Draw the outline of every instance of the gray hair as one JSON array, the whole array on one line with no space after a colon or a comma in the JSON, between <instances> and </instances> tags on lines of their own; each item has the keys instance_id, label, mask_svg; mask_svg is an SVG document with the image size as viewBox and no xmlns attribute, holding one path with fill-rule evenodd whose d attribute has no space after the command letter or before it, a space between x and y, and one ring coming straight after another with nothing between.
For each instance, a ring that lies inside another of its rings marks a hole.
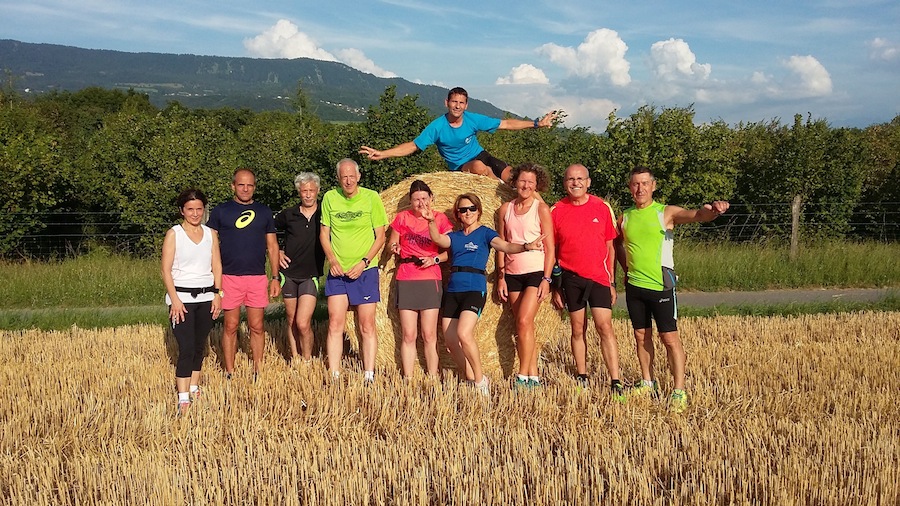
<instances>
[{"instance_id":1,"label":"gray hair","mask_svg":"<svg viewBox=\"0 0 900 506\"><path fill-rule=\"evenodd\" d=\"M317 174L309 172L302 172L296 176L294 180L295 187L297 191L300 191L302 185L309 183L314 183L318 190L320 187L320 178Z\"/></svg>"},{"instance_id":2,"label":"gray hair","mask_svg":"<svg viewBox=\"0 0 900 506\"><path fill-rule=\"evenodd\" d=\"M354 167L356 171L357 175L361 175L361 170L360 172L359 166L357 162L350 158L345 158L341 160L336 164L336 175L340 178L340 166L346 163L351 163Z\"/></svg>"}]
</instances>

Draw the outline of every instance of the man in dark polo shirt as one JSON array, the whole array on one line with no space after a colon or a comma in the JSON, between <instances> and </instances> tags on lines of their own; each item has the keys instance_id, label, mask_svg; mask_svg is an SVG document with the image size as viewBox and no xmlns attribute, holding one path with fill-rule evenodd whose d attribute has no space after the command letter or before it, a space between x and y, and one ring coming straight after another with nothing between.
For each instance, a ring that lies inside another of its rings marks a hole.
<instances>
[{"instance_id":1,"label":"man in dark polo shirt","mask_svg":"<svg viewBox=\"0 0 900 506\"><path fill-rule=\"evenodd\" d=\"M305 361L311 360L313 343L312 316L316 306L318 291L318 278L323 275L325 256L320 240L321 213L317 200L320 188L320 179L318 175L308 172L302 172L295 179L295 186L301 199L300 206L292 206L281 211L275 218L275 225L277 230L284 233L284 249L281 253L282 296L284 300L287 324L287 333L292 359L302 356Z\"/></svg>"},{"instance_id":2,"label":"man in dark polo shirt","mask_svg":"<svg viewBox=\"0 0 900 506\"><path fill-rule=\"evenodd\" d=\"M223 268L223 294L224 330L222 339L226 376L229 380L233 372L237 346L237 330L240 320L240 309L243 304L246 309L252 355L254 381L256 380L265 350L265 338L263 321L264 311L270 297L277 297L280 291L278 269L278 249L273 214L270 208L253 200L256 183L255 176L251 169L237 169L233 175L232 186L234 198L215 207L211 212L207 225L218 234ZM270 282L266 277L266 258L268 254L271 273Z\"/></svg>"}]
</instances>

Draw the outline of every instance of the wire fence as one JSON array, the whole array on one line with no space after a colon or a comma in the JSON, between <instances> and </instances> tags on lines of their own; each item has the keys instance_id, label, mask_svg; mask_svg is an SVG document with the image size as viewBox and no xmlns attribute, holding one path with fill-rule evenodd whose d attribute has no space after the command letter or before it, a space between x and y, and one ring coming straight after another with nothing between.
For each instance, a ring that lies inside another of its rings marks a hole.
<instances>
[{"instance_id":1,"label":"wire fence","mask_svg":"<svg viewBox=\"0 0 900 506\"><path fill-rule=\"evenodd\" d=\"M107 212L47 212L7 214L0 224L0 236L7 236L10 224L35 223L26 233L18 235L5 252L5 257L62 257L79 255L99 247L113 251L140 254L155 254L168 226L124 218L121 213ZM822 239L841 239L861 241L895 242L900 240L900 202L856 203L836 202L804 204L800 211L798 232L801 240ZM681 227L677 230L678 237L707 241L759 242L787 241L791 238L793 220L791 203L732 203L729 212L712 222Z\"/></svg>"}]
</instances>

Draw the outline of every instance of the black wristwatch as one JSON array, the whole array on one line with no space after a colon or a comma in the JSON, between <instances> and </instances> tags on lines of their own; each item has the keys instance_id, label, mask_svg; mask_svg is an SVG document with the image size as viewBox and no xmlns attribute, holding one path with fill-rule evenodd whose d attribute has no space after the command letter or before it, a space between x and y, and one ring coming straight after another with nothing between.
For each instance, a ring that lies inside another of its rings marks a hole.
<instances>
[{"instance_id":1,"label":"black wristwatch","mask_svg":"<svg viewBox=\"0 0 900 506\"><path fill-rule=\"evenodd\" d=\"M440 259L438 256L435 256L433 259L434 264L439 264L441 260Z\"/></svg>"},{"instance_id":2,"label":"black wristwatch","mask_svg":"<svg viewBox=\"0 0 900 506\"><path fill-rule=\"evenodd\" d=\"M370 260L366 257L363 257L362 260L367 268L370 264Z\"/></svg>"}]
</instances>

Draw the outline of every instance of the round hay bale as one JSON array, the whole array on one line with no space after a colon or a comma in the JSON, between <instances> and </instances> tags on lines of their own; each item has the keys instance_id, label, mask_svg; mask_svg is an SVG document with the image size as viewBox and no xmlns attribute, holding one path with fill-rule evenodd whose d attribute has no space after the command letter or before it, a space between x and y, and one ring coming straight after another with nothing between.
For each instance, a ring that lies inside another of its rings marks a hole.
<instances>
[{"instance_id":1,"label":"round hay bale","mask_svg":"<svg viewBox=\"0 0 900 506\"><path fill-rule=\"evenodd\" d=\"M409 208L408 190L413 180L420 179L428 184L434 194L434 209L445 213L456 226L452 208L458 194L470 192L479 196L483 205L482 224L496 229L496 218L501 204L515 198L515 191L507 185L487 177L459 172L438 172L413 176L382 192L381 196L390 222L398 212ZM515 342L515 324L509 304L501 304L495 293L494 287L497 277L494 266L496 256L492 253L487 264L488 300L475 330L484 372L494 378L511 376L518 368ZM401 338L395 278L397 265L394 257L386 246L379 256L381 301L376 310L376 320L379 341L377 359L378 368L398 370ZM539 348L556 335L561 321L559 312L555 310L549 300L544 300L535 318L537 344ZM438 347L441 368L455 368L454 364L443 342L443 334L439 322ZM359 336L354 313L347 317L347 329L353 348L358 350ZM441 265L445 288L449 277L449 262ZM419 365L424 368L424 357L419 344Z\"/></svg>"}]
</instances>

